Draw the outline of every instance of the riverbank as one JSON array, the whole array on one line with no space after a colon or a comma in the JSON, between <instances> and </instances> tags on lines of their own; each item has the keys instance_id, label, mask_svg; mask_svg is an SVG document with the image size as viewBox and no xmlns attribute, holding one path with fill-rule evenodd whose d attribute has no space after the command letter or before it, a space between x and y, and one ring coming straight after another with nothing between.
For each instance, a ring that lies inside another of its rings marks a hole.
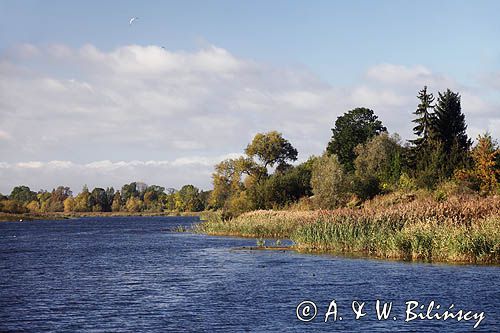
<instances>
[{"instance_id":1,"label":"riverbank","mask_svg":"<svg viewBox=\"0 0 500 333\"><path fill-rule=\"evenodd\" d=\"M56 220L76 218L87 217L105 217L128 216L202 216L205 212L177 212L173 211L171 212L57 212L35 213L14 214L8 213L0 213L0 222L14 221L45 220Z\"/></svg>"},{"instance_id":2,"label":"riverbank","mask_svg":"<svg viewBox=\"0 0 500 333\"><path fill-rule=\"evenodd\" d=\"M360 208L345 208L329 211L320 210L310 211L253 211L226 222L213 216L196 227L196 231L212 235L221 235L262 238L291 239L295 244L293 248L300 251L358 254L380 258L414 260L435 262L500 263L500 197L456 196L440 202L431 197L418 197L411 195L400 195L381 197L366 203Z\"/></svg>"}]
</instances>

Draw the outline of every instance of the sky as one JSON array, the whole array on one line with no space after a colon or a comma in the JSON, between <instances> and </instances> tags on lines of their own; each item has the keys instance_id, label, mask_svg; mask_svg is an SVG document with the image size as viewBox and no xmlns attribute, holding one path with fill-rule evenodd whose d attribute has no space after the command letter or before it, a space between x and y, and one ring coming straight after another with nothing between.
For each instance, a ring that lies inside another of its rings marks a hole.
<instances>
[{"instance_id":1,"label":"sky","mask_svg":"<svg viewBox=\"0 0 500 333\"><path fill-rule=\"evenodd\" d=\"M412 138L412 114L418 103L416 95L425 84L435 94L448 88L460 92L470 138L489 130L495 139L500 137L500 1L494 1L107 1L0 1L0 184L0 193L10 193L13 186L24 184L35 190L65 185L78 192L83 185L119 188L122 184L137 181L177 188L187 183L209 190L214 164L224 159L239 156L256 133L277 130L299 150L299 162L325 151L336 118L354 107L372 108L391 133L399 133L403 141ZM133 16L140 17L131 26L128 21Z\"/></svg>"}]
</instances>

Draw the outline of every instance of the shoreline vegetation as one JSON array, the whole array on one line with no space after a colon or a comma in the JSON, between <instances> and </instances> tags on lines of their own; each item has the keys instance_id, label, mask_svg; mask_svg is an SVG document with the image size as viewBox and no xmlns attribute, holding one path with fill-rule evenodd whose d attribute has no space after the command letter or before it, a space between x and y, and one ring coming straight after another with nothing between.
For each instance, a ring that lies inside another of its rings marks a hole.
<instances>
[{"instance_id":1,"label":"shoreline vegetation","mask_svg":"<svg viewBox=\"0 0 500 333\"><path fill-rule=\"evenodd\" d=\"M295 211L290 210L280 211L262 210L245 213L235 218L225 221L213 213L206 221L195 226L194 231L210 235L261 238L289 239L295 242L291 249L301 252L330 253L412 261L412 260L432 262L500 264L500 197L456 196L440 202L425 194L396 193L379 197L367 202L361 207L330 210Z\"/></svg>"}]
</instances>

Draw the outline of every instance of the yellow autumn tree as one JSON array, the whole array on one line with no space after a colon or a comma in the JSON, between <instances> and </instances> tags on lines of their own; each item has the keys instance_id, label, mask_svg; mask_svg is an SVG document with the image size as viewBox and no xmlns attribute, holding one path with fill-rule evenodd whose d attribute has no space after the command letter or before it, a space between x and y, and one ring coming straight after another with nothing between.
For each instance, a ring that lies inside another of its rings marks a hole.
<instances>
[{"instance_id":1,"label":"yellow autumn tree","mask_svg":"<svg viewBox=\"0 0 500 333\"><path fill-rule=\"evenodd\" d=\"M75 211L75 209L76 203L74 198L73 197L69 197L65 199L63 203L64 207L64 212L71 212Z\"/></svg>"},{"instance_id":2,"label":"yellow autumn tree","mask_svg":"<svg viewBox=\"0 0 500 333\"><path fill-rule=\"evenodd\" d=\"M479 183L480 191L485 194L493 193L498 190L498 186L499 170L496 165L496 157L500 152L495 141L494 141L489 133L479 136L477 145L472 149L472 157L474 161L474 175Z\"/></svg>"}]
</instances>

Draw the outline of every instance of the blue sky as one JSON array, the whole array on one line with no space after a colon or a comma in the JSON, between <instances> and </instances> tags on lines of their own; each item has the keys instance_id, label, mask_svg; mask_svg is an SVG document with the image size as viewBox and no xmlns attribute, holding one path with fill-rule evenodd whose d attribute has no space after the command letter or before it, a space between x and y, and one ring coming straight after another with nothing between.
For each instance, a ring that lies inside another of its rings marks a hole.
<instances>
[{"instance_id":1,"label":"blue sky","mask_svg":"<svg viewBox=\"0 0 500 333\"><path fill-rule=\"evenodd\" d=\"M11 1L0 2L0 10L3 14L0 26L0 41L2 49L17 43L63 43L77 47L89 42L105 50L128 44L168 46L171 50L193 50L207 42L229 50L235 55L271 63L307 66L330 83L352 83L371 65L386 62L406 65L423 64L434 70L453 73L458 79L469 80L479 72L500 66L500 34L500 1L240 1ZM131 30L123 24L133 15L141 18Z\"/></svg>"},{"instance_id":2,"label":"blue sky","mask_svg":"<svg viewBox=\"0 0 500 333\"><path fill-rule=\"evenodd\" d=\"M239 155L255 133L277 129L298 148L300 161L322 153L329 139L335 118L351 108L361 106L372 108L392 133L397 132L405 139L411 138L411 117L416 105L416 93L426 84L433 93L449 88L462 93L462 104L472 139L488 129L497 139L500 135L500 1L130 1L2 1L0 7L0 192L6 193L15 185L23 183L37 189L66 184L77 190L85 183L91 186L116 186L136 180L172 187L190 183L209 189L213 164L224 158ZM127 20L137 15L140 19L130 26Z\"/></svg>"}]
</instances>

